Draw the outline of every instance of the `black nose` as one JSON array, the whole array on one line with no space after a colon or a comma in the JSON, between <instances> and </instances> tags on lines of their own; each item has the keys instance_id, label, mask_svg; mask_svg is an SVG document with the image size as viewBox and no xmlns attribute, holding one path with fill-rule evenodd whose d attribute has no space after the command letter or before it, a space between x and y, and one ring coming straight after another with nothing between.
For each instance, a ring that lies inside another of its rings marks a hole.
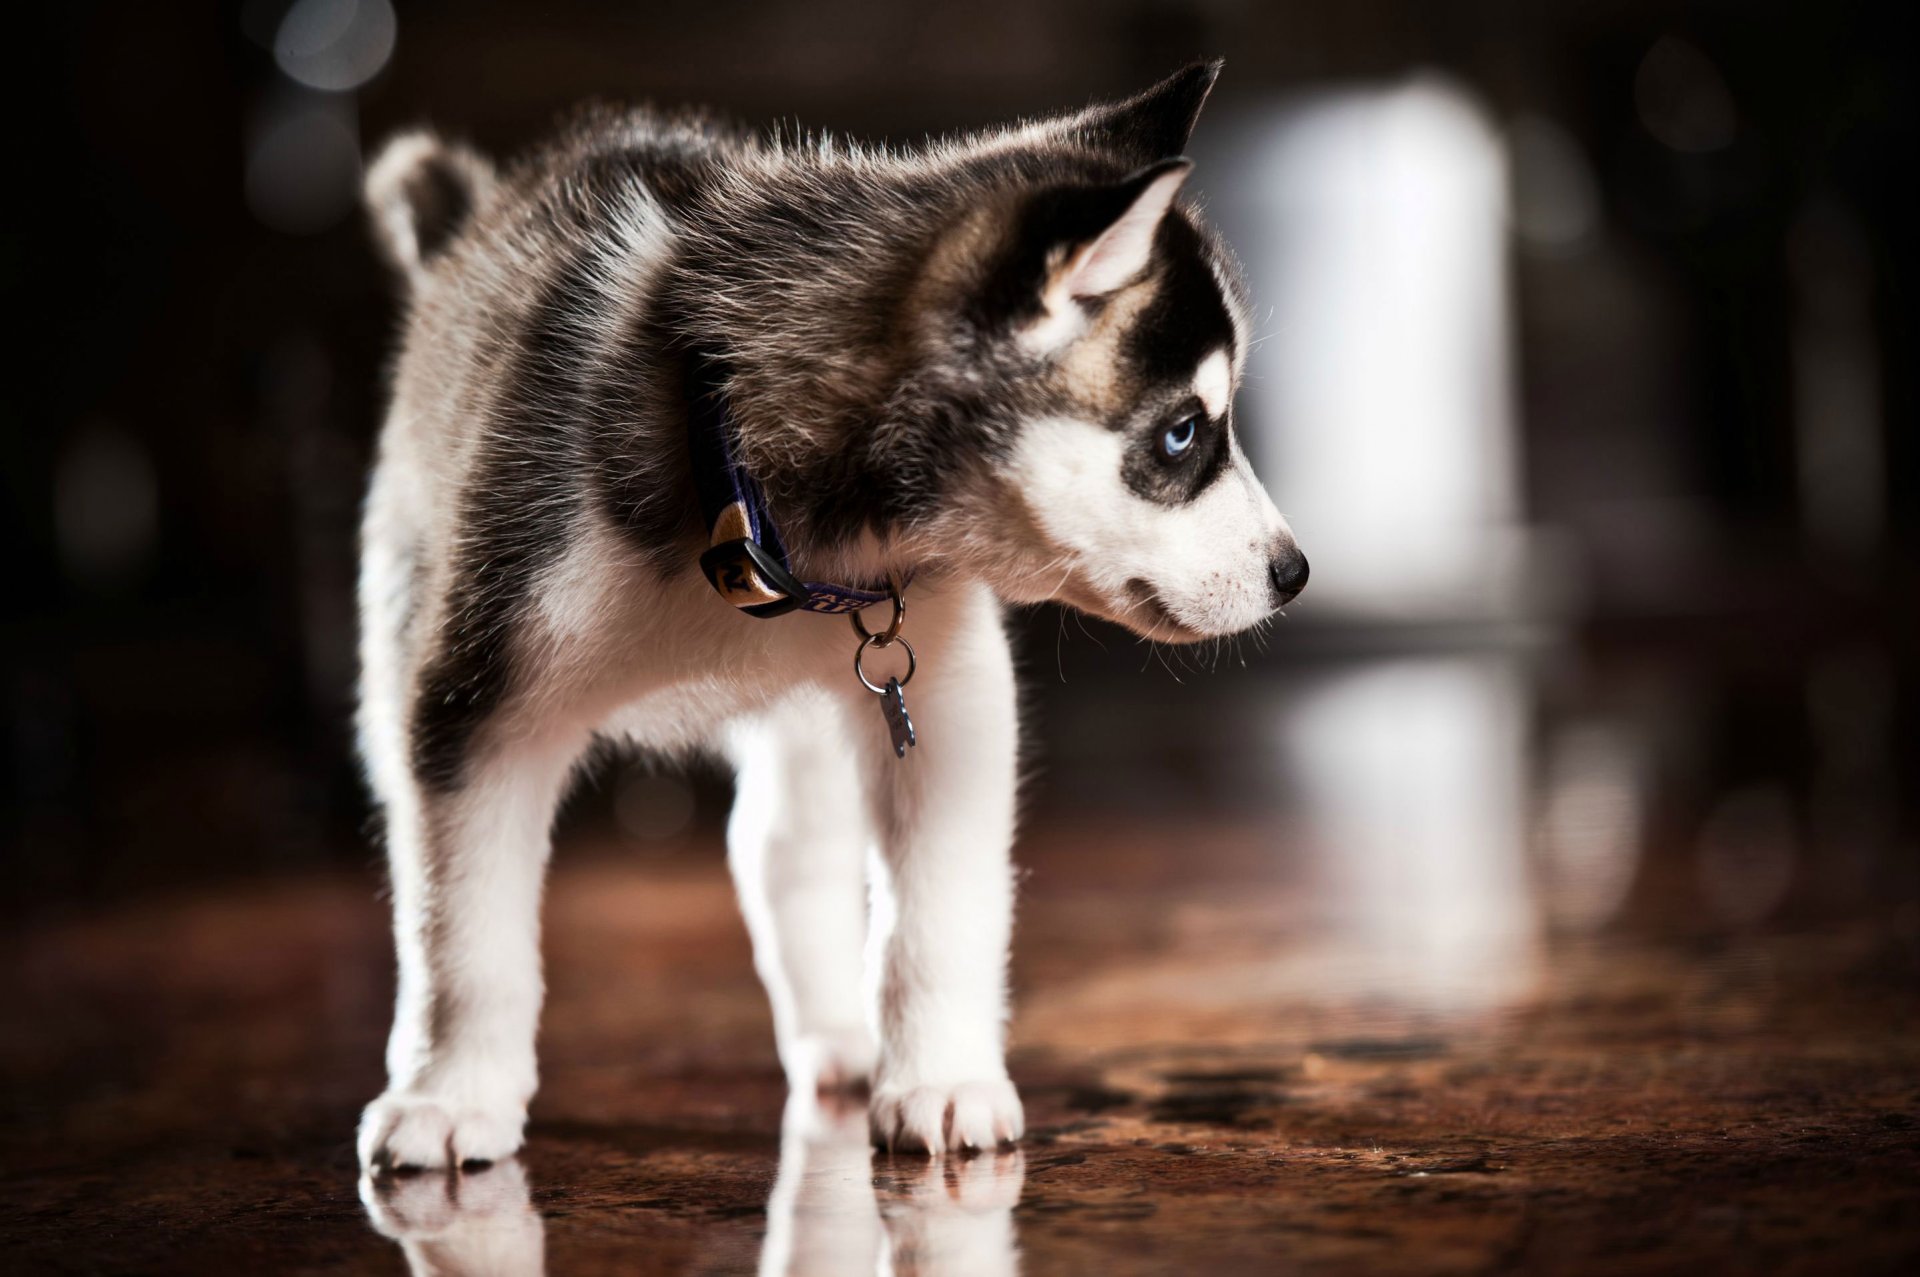
<instances>
[{"instance_id":1,"label":"black nose","mask_svg":"<svg viewBox=\"0 0 1920 1277\"><path fill-rule=\"evenodd\" d=\"M1309 577L1309 566L1306 557L1296 548L1291 548L1270 563L1269 573L1274 595L1274 607L1283 606L1299 595L1306 585Z\"/></svg>"}]
</instances>

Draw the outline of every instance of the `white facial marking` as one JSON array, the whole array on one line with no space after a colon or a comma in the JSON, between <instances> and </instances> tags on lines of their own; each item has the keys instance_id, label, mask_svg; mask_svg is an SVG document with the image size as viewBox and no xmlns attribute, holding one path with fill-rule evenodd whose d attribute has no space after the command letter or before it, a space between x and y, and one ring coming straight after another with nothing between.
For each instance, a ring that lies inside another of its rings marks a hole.
<instances>
[{"instance_id":1,"label":"white facial marking","mask_svg":"<svg viewBox=\"0 0 1920 1277\"><path fill-rule=\"evenodd\" d=\"M1067 556L1073 580L1100 600L1108 613L1151 629L1156 621L1140 609L1139 584L1144 583L1160 606L1192 634L1231 634L1258 622L1272 611L1268 567L1276 543L1288 530L1236 444L1229 459L1234 475L1222 475L1189 502L1165 506L1133 493L1122 478L1125 449L1140 445L1137 439L1086 421L1056 416L1033 422L1023 432L1010 475L1051 548Z\"/></svg>"},{"instance_id":2,"label":"white facial marking","mask_svg":"<svg viewBox=\"0 0 1920 1277\"><path fill-rule=\"evenodd\" d=\"M1222 348L1207 356L1198 367L1193 384L1194 393L1204 406L1209 417L1218 420L1227 407L1231 391L1231 371L1230 358L1226 349Z\"/></svg>"},{"instance_id":3,"label":"white facial marking","mask_svg":"<svg viewBox=\"0 0 1920 1277\"><path fill-rule=\"evenodd\" d=\"M1070 298L1050 291L1043 299L1043 315L1020 332L1018 339L1026 350L1037 355L1046 355L1062 349L1083 335L1087 329L1087 317L1083 309Z\"/></svg>"}]
</instances>

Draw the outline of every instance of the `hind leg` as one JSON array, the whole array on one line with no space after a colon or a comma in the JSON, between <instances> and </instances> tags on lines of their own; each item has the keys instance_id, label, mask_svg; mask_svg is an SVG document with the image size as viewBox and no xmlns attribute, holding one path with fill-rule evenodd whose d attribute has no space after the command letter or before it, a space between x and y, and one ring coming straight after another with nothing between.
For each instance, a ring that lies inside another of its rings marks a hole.
<instances>
[{"instance_id":1,"label":"hind leg","mask_svg":"<svg viewBox=\"0 0 1920 1277\"><path fill-rule=\"evenodd\" d=\"M871 1074L875 1050L862 995L862 957L866 925L864 862L873 839L856 751L848 740L840 703L809 692L734 726L728 736L728 751L738 769L737 798L728 829L729 860L753 943L756 964L771 1001L780 1056L792 1088L834 1090L865 1086Z\"/></svg>"}]
</instances>

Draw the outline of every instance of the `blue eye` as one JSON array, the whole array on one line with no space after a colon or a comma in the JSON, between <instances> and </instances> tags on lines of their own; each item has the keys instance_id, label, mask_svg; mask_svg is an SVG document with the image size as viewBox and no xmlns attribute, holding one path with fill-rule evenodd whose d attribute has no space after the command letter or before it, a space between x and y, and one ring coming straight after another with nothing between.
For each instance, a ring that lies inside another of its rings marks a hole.
<instances>
[{"instance_id":1,"label":"blue eye","mask_svg":"<svg viewBox=\"0 0 1920 1277\"><path fill-rule=\"evenodd\" d=\"M1163 430L1158 441L1158 449L1161 456L1168 460L1177 460L1190 450L1197 436L1200 420L1195 414Z\"/></svg>"}]
</instances>

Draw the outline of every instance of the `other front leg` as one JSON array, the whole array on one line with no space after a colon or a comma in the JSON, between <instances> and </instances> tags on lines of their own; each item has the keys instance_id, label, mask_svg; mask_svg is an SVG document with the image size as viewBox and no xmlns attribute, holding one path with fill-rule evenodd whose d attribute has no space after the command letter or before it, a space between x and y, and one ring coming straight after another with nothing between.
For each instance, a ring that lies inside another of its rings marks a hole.
<instances>
[{"instance_id":1,"label":"other front leg","mask_svg":"<svg viewBox=\"0 0 1920 1277\"><path fill-rule=\"evenodd\" d=\"M860 760L866 737L852 735L839 699L809 690L731 727L726 748L737 768L737 796L728 828L729 860L754 945L755 961L769 996L781 1059L792 1088L800 1092L856 1090L869 1084L875 1051L864 1005L862 967L866 920L865 860L874 841Z\"/></svg>"},{"instance_id":2,"label":"other front leg","mask_svg":"<svg viewBox=\"0 0 1920 1277\"><path fill-rule=\"evenodd\" d=\"M870 1112L872 1139L889 1150L939 1152L988 1148L1019 1139L1023 1131L1023 1111L1004 1064L1005 986L1012 906L1011 845L1017 771L1017 732L1014 677L998 606L984 589L965 588L918 603L914 618L920 666L906 697L918 730L918 744L898 761L887 746L879 709L868 705L876 810L884 875L875 892L875 949L879 964L880 1057ZM876 674L888 655L869 653Z\"/></svg>"}]
</instances>

